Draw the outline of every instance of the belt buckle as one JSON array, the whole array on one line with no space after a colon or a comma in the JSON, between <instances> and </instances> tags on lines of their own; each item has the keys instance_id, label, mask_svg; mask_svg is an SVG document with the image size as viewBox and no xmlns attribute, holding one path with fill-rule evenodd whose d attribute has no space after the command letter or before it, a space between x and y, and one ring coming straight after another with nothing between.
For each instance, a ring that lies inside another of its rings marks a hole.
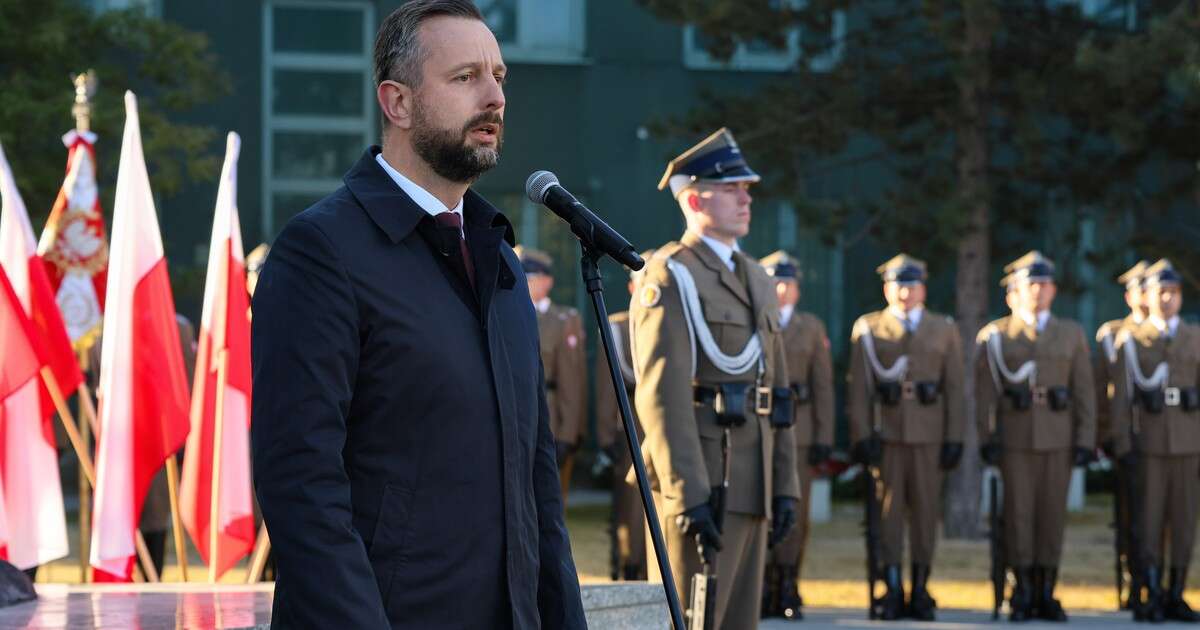
<instances>
[{"instance_id":1,"label":"belt buckle","mask_svg":"<svg viewBox=\"0 0 1200 630\"><path fill-rule=\"evenodd\" d=\"M754 390L755 394L755 414L761 416L770 416L772 409L772 391L771 387L760 386L756 386Z\"/></svg>"},{"instance_id":2,"label":"belt buckle","mask_svg":"<svg viewBox=\"0 0 1200 630\"><path fill-rule=\"evenodd\" d=\"M1047 388L1043 386L1039 386L1032 389L1032 399L1034 403L1043 405L1047 404L1048 392Z\"/></svg>"},{"instance_id":3,"label":"belt buckle","mask_svg":"<svg viewBox=\"0 0 1200 630\"><path fill-rule=\"evenodd\" d=\"M904 400L913 400L916 398L915 391L915 383L911 381L903 381L901 384L901 398Z\"/></svg>"},{"instance_id":4,"label":"belt buckle","mask_svg":"<svg viewBox=\"0 0 1200 630\"><path fill-rule=\"evenodd\" d=\"M1181 403L1181 389L1178 387L1168 387L1164 389L1165 406L1178 407Z\"/></svg>"}]
</instances>

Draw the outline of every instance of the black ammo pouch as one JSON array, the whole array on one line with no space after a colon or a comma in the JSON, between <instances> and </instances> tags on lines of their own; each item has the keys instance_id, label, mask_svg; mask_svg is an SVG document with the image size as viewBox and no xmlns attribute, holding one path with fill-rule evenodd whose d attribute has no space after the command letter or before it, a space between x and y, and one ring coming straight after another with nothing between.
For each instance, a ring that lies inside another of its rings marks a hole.
<instances>
[{"instance_id":1,"label":"black ammo pouch","mask_svg":"<svg viewBox=\"0 0 1200 630\"><path fill-rule=\"evenodd\" d=\"M1047 394L1047 402L1052 411L1064 411L1070 407L1070 393L1067 387L1063 386L1048 387Z\"/></svg>"},{"instance_id":2,"label":"black ammo pouch","mask_svg":"<svg viewBox=\"0 0 1200 630\"><path fill-rule=\"evenodd\" d=\"M1162 389L1146 390L1136 388L1135 402L1141 406L1144 411L1151 414L1161 414L1166 406L1165 394Z\"/></svg>"},{"instance_id":3,"label":"black ammo pouch","mask_svg":"<svg viewBox=\"0 0 1200 630\"><path fill-rule=\"evenodd\" d=\"M791 388L793 399L796 404L806 404L811 402L812 396L811 388L805 383L792 383Z\"/></svg>"},{"instance_id":4,"label":"black ammo pouch","mask_svg":"<svg viewBox=\"0 0 1200 630\"><path fill-rule=\"evenodd\" d=\"M700 404L712 406L716 414L717 425L724 427L737 427L745 424L747 418L746 405L748 392L753 391L752 385L748 383L725 383L714 386L695 386L694 391L694 401Z\"/></svg>"},{"instance_id":5,"label":"black ammo pouch","mask_svg":"<svg viewBox=\"0 0 1200 630\"><path fill-rule=\"evenodd\" d=\"M902 385L898 382L880 382L876 384L876 391L881 403L888 406L895 406L901 401L902 395Z\"/></svg>"},{"instance_id":6,"label":"black ammo pouch","mask_svg":"<svg viewBox=\"0 0 1200 630\"><path fill-rule=\"evenodd\" d=\"M1181 404L1182 408L1186 411L1192 411L1200 409L1200 389L1193 387L1188 388L1181 388L1180 392Z\"/></svg>"},{"instance_id":7,"label":"black ammo pouch","mask_svg":"<svg viewBox=\"0 0 1200 630\"><path fill-rule=\"evenodd\" d=\"M923 381L915 383L916 394L919 401L922 405L932 405L938 402L940 387L939 382Z\"/></svg>"},{"instance_id":8,"label":"black ammo pouch","mask_svg":"<svg viewBox=\"0 0 1200 630\"><path fill-rule=\"evenodd\" d=\"M786 387L774 387L772 391L771 411L769 417L770 425L774 428L787 428L792 426L794 422L793 411L793 389Z\"/></svg>"},{"instance_id":9,"label":"black ammo pouch","mask_svg":"<svg viewBox=\"0 0 1200 630\"><path fill-rule=\"evenodd\" d=\"M1010 386L1004 388L1004 395L1009 398L1014 409L1018 411L1024 411L1029 409L1032 405L1033 399L1032 390L1027 386Z\"/></svg>"}]
</instances>

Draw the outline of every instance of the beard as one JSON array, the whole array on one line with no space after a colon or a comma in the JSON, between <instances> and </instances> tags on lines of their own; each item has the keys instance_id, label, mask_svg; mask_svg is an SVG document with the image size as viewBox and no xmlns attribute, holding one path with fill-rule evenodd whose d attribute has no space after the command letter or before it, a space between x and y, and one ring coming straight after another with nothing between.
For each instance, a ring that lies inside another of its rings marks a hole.
<instances>
[{"instance_id":1,"label":"beard","mask_svg":"<svg viewBox=\"0 0 1200 630\"><path fill-rule=\"evenodd\" d=\"M503 141L503 119L497 112L485 112L471 118L459 130L433 126L419 98L413 113L413 146L416 153L440 176L451 182L472 183L483 173L497 165ZM488 123L495 124L497 128L495 147L481 146L473 147L468 144L468 136L473 129Z\"/></svg>"}]
</instances>

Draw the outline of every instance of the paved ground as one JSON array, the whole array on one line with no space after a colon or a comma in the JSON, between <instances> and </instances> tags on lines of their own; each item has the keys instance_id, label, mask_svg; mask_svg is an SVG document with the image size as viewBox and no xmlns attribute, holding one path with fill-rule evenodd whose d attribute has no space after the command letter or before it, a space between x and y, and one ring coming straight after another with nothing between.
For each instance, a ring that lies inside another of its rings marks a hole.
<instances>
[{"instance_id":1,"label":"paved ground","mask_svg":"<svg viewBox=\"0 0 1200 630\"><path fill-rule=\"evenodd\" d=\"M871 621L866 619L865 610L819 608L806 611L806 618L801 622L792 622L775 619L766 621L759 626L761 630L811 630L817 628L832 628L843 629L858 628L915 629L934 628L938 630L964 630L975 628L1010 627L1004 617L1001 621L992 622L990 613L959 610L940 610L937 622L900 621L896 622ZM1078 612L1071 615L1070 626L1102 627L1106 629L1145 628L1143 624L1134 624L1128 614L1088 612ZM1014 626L1026 630L1039 630L1061 629L1064 625L1039 622L1032 622Z\"/></svg>"}]
</instances>

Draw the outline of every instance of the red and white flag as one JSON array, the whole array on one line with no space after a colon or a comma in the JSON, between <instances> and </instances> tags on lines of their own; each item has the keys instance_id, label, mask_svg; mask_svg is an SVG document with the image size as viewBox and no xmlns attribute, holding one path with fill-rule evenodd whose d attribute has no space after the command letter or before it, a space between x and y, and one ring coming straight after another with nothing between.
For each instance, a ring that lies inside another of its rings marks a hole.
<instances>
[{"instance_id":1,"label":"red and white flag","mask_svg":"<svg viewBox=\"0 0 1200 630\"><path fill-rule=\"evenodd\" d=\"M82 348L89 346L99 332L102 320L109 252L96 179L95 142L97 137L92 132L72 130L62 137L68 149L66 175L38 244L38 252L45 262L50 283L59 305L71 342Z\"/></svg>"},{"instance_id":2,"label":"red and white flag","mask_svg":"<svg viewBox=\"0 0 1200 630\"><path fill-rule=\"evenodd\" d=\"M90 562L98 580L130 581L135 554L135 533L150 483L169 455L176 453L187 438L189 397L174 305L159 227L143 154L136 100L132 92L125 92L126 120L115 194L110 259L107 283L99 391L100 395L95 500Z\"/></svg>"},{"instance_id":3,"label":"red and white flag","mask_svg":"<svg viewBox=\"0 0 1200 630\"><path fill-rule=\"evenodd\" d=\"M68 555L68 540L53 425L54 403L40 377L26 383L3 401L5 422L0 427L0 472L3 476L4 501L9 517L9 561L21 569L31 568ZM0 146L0 263L22 310L33 329L32 343L37 347L43 365L48 366L61 394L66 397L82 383L83 377L65 330L42 260L36 252L36 243L26 208L20 196L10 167Z\"/></svg>"},{"instance_id":4,"label":"red and white flag","mask_svg":"<svg viewBox=\"0 0 1200 630\"><path fill-rule=\"evenodd\" d=\"M0 272L0 358L0 425L8 423L4 404L12 394L35 382L42 362L33 344L33 329L5 273ZM4 472L0 467L0 559L7 560L11 538L4 495Z\"/></svg>"},{"instance_id":5,"label":"red and white flag","mask_svg":"<svg viewBox=\"0 0 1200 630\"><path fill-rule=\"evenodd\" d=\"M206 564L214 565L217 578L253 549L255 533L252 498L249 439L251 384L249 298L246 286L244 256L237 205L237 166L241 138L234 132L228 134L227 150L217 195L193 389L191 427L185 452L181 485L181 514L183 522ZM213 548L213 507L217 518L215 555ZM217 433L221 436L219 452L213 453ZM218 488L215 505L212 494L214 485ZM223 410L218 415L217 402Z\"/></svg>"}]
</instances>

